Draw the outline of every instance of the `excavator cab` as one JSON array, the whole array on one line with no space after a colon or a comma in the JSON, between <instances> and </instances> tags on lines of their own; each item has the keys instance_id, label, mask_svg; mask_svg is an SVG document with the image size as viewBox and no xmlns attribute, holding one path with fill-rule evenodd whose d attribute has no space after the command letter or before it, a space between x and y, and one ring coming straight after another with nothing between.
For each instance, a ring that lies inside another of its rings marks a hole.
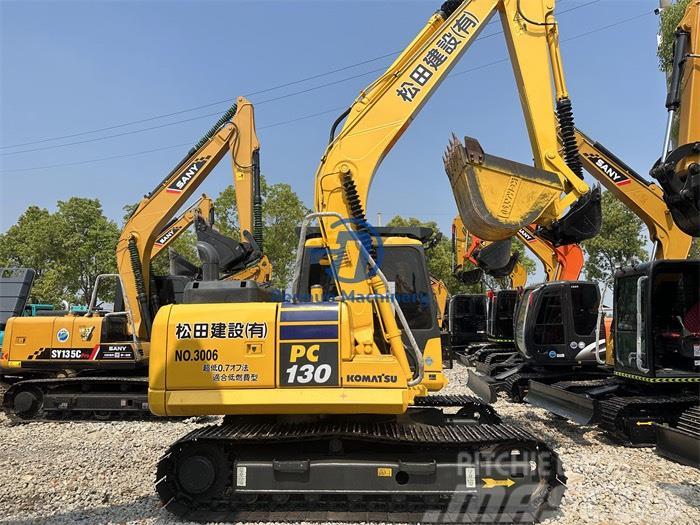
<instances>
[{"instance_id":1,"label":"excavator cab","mask_svg":"<svg viewBox=\"0 0 700 525\"><path fill-rule=\"evenodd\" d=\"M513 320L514 312L518 299L518 291L509 289L507 290L489 291L487 294L488 299L487 306L487 321L486 332L488 341L502 343L512 343L513 339Z\"/></svg>"},{"instance_id":2,"label":"excavator cab","mask_svg":"<svg viewBox=\"0 0 700 525\"><path fill-rule=\"evenodd\" d=\"M596 349L600 354L605 352L605 339L604 334L596 338L596 331L600 292L596 283L585 281L560 281L534 285L526 288L516 309L514 327L516 347L523 356L533 364L556 365L596 364Z\"/></svg>"},{"instance_id":3,"label":"excavator cab","mask_svg":"<svg viewBox=\"0 0 700 525\"><path fill-rule=\"evenodd\" d=\"M425 352L428 345L439 344L440 330L437 321L437 305L433 295L424 252L424 244L429 241L433 234L431 228L421 227L373 227L373 247L377 256L377 262L390 284L389 293L395 294L398 302L419 347ZM302 261L302 266L297 287L293 292L298 301L307 302L314 300L314 287L320 286L320 294L316 297L328 302L339 296L326 249L323 245L319 228L308 228Z\"/></svg>"},{"instance_id":4,"label":"excavator cab","mask_svg":"<svg viewBox=\"0 0 700 525\"><path fill-rule=\"evenodd\" d=\"M450 347L453 352L461 352L469 345L473 343L486 342L486 326L487 298L485 294L456 294L450 299L449 306L449 341Z\"/></svg>"},{"instance_id":5,"label":"excavator cab","mask_svg":"<svg viewBox=\"0 0 700 525\"><path fill-rule=\"evenodd\" d=\"M0 357L2 354L2 346L6 324L10 318L22 315L28 300L36 273L35 270L28 268L0 268Z\"/></svg>"},{"instance_id":6,"label":"excavator cab","mask_svg":"<svg viewBox=\"0 0 700 525\"><path fill-rule=\"evenodd\" d=\"M639 376L657 381L680 378L687 381L700 381L700 301L697 296L700 285L700 260L667 260L647 263L621 270L615 275L614 302L614 330L615 368L616 374Z\"/></svg>"}]
</instances>

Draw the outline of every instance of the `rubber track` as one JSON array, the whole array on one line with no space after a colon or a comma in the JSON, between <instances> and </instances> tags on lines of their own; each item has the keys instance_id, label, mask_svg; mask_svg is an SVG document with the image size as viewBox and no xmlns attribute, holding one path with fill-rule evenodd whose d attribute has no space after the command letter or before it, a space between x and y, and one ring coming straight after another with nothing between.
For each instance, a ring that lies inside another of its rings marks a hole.
<instances>
[{"instance_id":1,"label":"rubber track","mask_svg":"<svg viewBox=\"0 0 700 525\"><path fill-rule=\"evenodd\" d=\"M359 422L278 423L215 425L196 429L173 444L159 462L157 486L167 482L168 461L171 455L190 444L263 444L338 439L353 440L357 442L414 445L421 447L487 447L506 446L535 448L549 455L554 475L550 476L549 487L557 503L563 493L565 478L558 455L546 445L524 430L514 426L502 424L435 426L391 422L381 423ZM189 500L180 501L170 488L166 488L171 499L163 502L166 509L170 507L182 518L200 522L232 521L327 522L456 523L502 524L507 523L535 523L539 518L531 513L452 513L438 509L427 509L423 502L369 501L346 501L299 498L283 503L266 500L250 503L234 500L199 501L196 508L190 508Z\"/></svg>"},{"instance_id":2,"label":"rubber track","mask_svg":"<svg viewBox=\"0 0 700 525\"><path fill-rule=\"evenodd\" d=\"M545 373L531 372L525 372L523 373L517 373L509 377L505 380L501 391L505 392L513 399L514 388L517 383L522 380L527 384L531 380L539 381L551 379L551 375ZM584 371L579 370L575 371L562 372L559 376L563 381L555 383L561 385L591 383L596 380L587 381L584 379L594 372L593 370L589 371Z\"/></svg>"},{"instance_id":3,"label":"rubber track","mask_svg":"<svg viewBox=\"0 0 700 525\"><path fill-rule=\"evenodd\" d=\"M676 426L676 429L690 436L700 439L700 406L695 406L683 412Z\"/></svg>"},{"instance_id":4,"label":"rubber track","mask_svg":"<svg viewBox=\"0 0 700 525\"><path fill-rule=\"evenodd\" d=\"M600 427L617 437L631 444L631 437L623 430L626 428L625 419L637 416L640 409L655 410L659 413L667 414L671 411L681 411L697 403L697 396L687 395L683 396L656 396L614 397L604 400L599 403L601 418Z\"/></svg>"},{"instance_id":5,"label":"rubber track","mask_svg":"<svg viewBox=\"0 0 700 525\"><path fill-rule=\"evenodd\" d=\"M44 394L48 387L64 387L69 386L74 387L77 395L84 393L82 385L108 385L112 383L115 385L115 392L121 392L121 388L126 385L131 385L131 394L138 393L136 389L141 388L146 398L148 390L148 377L130 376L116 376L112 377L96 376L77 376L79 377L34 379L23 380L9 385L3 396L2 409L10 420L14 423L72 421L94 420L98 421L113 420L145 420L157 418L148 410L132 410L126 411L110 410L110 417L102 417L92 412L82 410L68 411L47 411L41 410L36 417L25 419L15 414L13 409L8 404L8 393L12 395L18 387L29 386L38 387Z\"/></svg>"}]
</instances>

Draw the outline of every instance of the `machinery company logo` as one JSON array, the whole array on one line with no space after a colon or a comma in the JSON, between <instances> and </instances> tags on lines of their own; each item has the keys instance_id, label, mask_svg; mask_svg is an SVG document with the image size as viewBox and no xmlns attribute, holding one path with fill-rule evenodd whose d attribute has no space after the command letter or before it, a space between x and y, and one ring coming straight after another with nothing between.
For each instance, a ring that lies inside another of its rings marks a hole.
<instances>
[{"instance_id":1,"label":"machinery company logo","mask_svg":"<svg viewBox=\"0 0 700 525\"><path fill-rule=\"evenodd\" d=\"M584 155L594 164L614 183L618 186L622 186L632 182L628 177L597 155L588 153Z\"/></svg>"},{"instance_id":2,"label":"machinery company logo","mask_svg":"<svg viewBox=\"0 0 700 525\"><path fill-rule=\"evenodd\" d=\"M366 251L371 248L373 252L371 255L377 265L381 266L384 255L384 250L382 238L374 227L364 219L341 219L330 226L335 229L340 229L338 236L338 248L329 249L331 260L325 271L331 278L335 278L342 283L354 283L363 281L375 275L377 271L369 265L368 259L364 253L360 254L357 265L351 273L347 270L346 250L349 243L362 243ZM353 231L348 231L348 227Z\"/></svg>"},{"instance_id":3,"label":"machinery company logo","mask_svg":"<svg viewBox=\"0 0 700 525\"><path fill-rule=\"evenodd\" d=\"M167 192L176 193L182 192L196 174L197 175L203 166L207 163L211 156L206 156L195 159L166 189Z\"/></svg>"},{"instance_id":4,"label":"machinery company logo","mask_svg":"<svg viewBox=\"0 0 700 525\"><path fill-rule=\"evenodd\" d=\"M528 242L535 242L535 238L528 230L524 228L523 228L518 231L518 233L522 238Z\"/></svg>"},{"instance_id":5,"label":"machinery company logo","mask_svg":"<svg viewBox=\"0 0 700 525\"><path fill-rule=\"evenodd\" d=\"M59 329L56 335L57 340L62 343L68 341L70 337L70 333L66 328L62 328L60 329Z\"/></svg>"},{"instance_id":6,"label":"machinery company logo","mask_svg":"<svg viewBox=\"0 0 700 525\"><path fill-rule=\"evenodd\" d=\"M156 244L162 246L166 244L181 228L182 227L173 227L156 240Z\"/></svg>"}]
</instances>

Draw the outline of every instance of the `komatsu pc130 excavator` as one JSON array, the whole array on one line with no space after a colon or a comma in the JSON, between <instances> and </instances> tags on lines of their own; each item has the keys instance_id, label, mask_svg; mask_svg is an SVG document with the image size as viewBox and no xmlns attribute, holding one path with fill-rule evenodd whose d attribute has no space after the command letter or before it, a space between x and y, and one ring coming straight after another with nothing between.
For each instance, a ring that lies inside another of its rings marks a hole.
<instances>
[{"instance_id":1,"label":"komatsu pc130 excavator","mask_svg":"<svg viewBox=\"0 0 700 525\"><path fill-rule=\"evenodd\" d=\"M320 221L320 247L327 251L327 274L333 278L335 296L328 300L319 284L301 292L315 300L277 302L265 290L241 283L204 282L188 284L184 304L162 306L153 323L149 393L150 408L158 415L228 414L223 424L200 428L173 444L159 463L156 488L166 509L180 516L202 520L267 518L284 511L284 519L328 519L328 510L337 519L432 521L445 511L454 522L473 521L485 513L509 513L507 520L531 521L560 499L563 486L559 461L545 443L509 425L479 422L489 415L485 406L471 399L426 395L444 387L439 336L426 330L433 318L430 308L415 301L415 292L428 278L420 242L376 234L363 216L370 185L378 165L496 10L500 13L531 139L536 168L482 155L468 160L473 168L460 210L497 238L539 220L560 243L576 242L595 234L599 225L599 200L558 153L551 68L554 72L561 127L573 132L569 100L563 88L553 1L475 0L446 2L382 76L366 88L334 124L316 176L315 210L302 225L293 290L305 281L302 263L309 219ZM384 244L393 245L401 254L386 274L377 260ZM456 416L445 415L439 408L456 405L462 407ZM509 183L515 171L530 178L515 185ZM503 229L495 218L505 215L509 222ZM553 224L571 206L573 214ZM367 511L381 511L380 519ZM413 337L422 328L424 338Z\"/></svg>"},{"instance_id":2,"label":"komatsu pc130 excavator","mask_svg":"<svg viewBox=\"0 0 700 525\"><path fill-rule=\"evenodd\" d=\"M13 383L4 394L3 407L14 416L24 419L47 417L110 417L114 415L138 416L148 415L146 370L148 363L151 320L161 306L179 301L187 278L178 276L153 276L150 271L150 262L158 240L163 238L173 215L194 193L216 164L229 151L231 155L240 203L254 200L253 177L258 172L259 145L255 133L253 107L246 99L240 98L155 189L143 198L124 226L117 247L118 274L98 276L88 311L83 315L12 318L7 323L0 367L3 376L11 376ZM256 275L269 276L268 261L262 258L252 235L248 233L241 242L230 240L237 258L231 269L242 271L264 264L268 265ZM117 282L113 312L105 311L98 306L99 293L104 294L110 279ZM238 184L248 184L251 189L240 189Z\"/></svg>"}]
</instances>

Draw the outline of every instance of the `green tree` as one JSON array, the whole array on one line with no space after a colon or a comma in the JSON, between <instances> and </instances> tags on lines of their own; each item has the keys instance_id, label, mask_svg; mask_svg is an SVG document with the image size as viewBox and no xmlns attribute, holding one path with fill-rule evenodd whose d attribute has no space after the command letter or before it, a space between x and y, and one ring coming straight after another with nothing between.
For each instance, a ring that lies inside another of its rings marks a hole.
<instances>
[{"instance_id":1,"label":"green tree","mask_svg":"<svg viewBox=\"0 0 700 525\"><path fill-rule=\"evenodd\" d=\"M65 286L62 278L64 273L61 262L57 256L62 250L56 217L47 210L36 206L30 206L19 218L17 223L9 228L6 232L0 235L0 266L33 268L36 272L36 276L30 299L32 302L58 305L63 297Z\"/></svg>"},{"instance_id":2,"label":"green tree","mask_svg":"<svg viewBox=\"0 0 700 525\"><path fill-rule=\"evenodd\" d=\"M700 238L694 238L693 240L688 257L692 259L700 259Z\"/></svg>"},{"instance_id":3,"label":"green tree","mask_svg":"<svg viewBox=\"0 0 700 525\"><path fill-rule=\"evenodd\" d=\"M598 236L583 242L582 245L587 255L587 259L584 267L587 279L606 279L613 274L616 266L625 264L635 259L644 261L648 259L643 231L643 223L630 209L625 206L610 192L603 192L601 202L603 219L601 231Z\"/></svg>"},{"instance_id":4,"label":"green tree","mask_svg":"<svg viewBox=\"0 0 700 525\"><path fill-rule=\"evenodd\" d=\"M273 267L272 280L273 285L280 288L285 288L291 281L298 240L296 229L309 210L288 184L280 183L269 185L262 179L261 184L261 193L263 201L263 251L269 258ZM233 186L228 186L215 200L214 206L217 225L221 233L234 238L240 238L235 193Z\"/></svg>"},{"instance_id":5,"label":"green tree","mask_svg":"<svg viewBox=\"0 0 700 525\"><path fill-rule=\"evenodd\" d=\"M60 263L63 284L70 300L79 303L89 303L96 277L104 273L114 273L116 269L115 247L120 233L118 225L104 215L99 199L73 197L65 201L58 201L56 215L57 234L60 241L60 249L56 256Z\"/></svg>"},{"instance_id":6,"label":"green tree","mask_svg":"<svg viewBox=\"0 0 700 525\"><path fill-rule=\"evenodd\" d=\"M56 213L31 205L20 217L17 223L0 236L0 265L33 268L37 275L30 298L32 302L49 303L57 305L63 300L75 303L88 303L97 275L104 273L114 273L116 269L115 258L115 248L119 233L117 225L105 217L99 200L73 197L65 201L58 201Z\"/></svg>"}]
</instances>

